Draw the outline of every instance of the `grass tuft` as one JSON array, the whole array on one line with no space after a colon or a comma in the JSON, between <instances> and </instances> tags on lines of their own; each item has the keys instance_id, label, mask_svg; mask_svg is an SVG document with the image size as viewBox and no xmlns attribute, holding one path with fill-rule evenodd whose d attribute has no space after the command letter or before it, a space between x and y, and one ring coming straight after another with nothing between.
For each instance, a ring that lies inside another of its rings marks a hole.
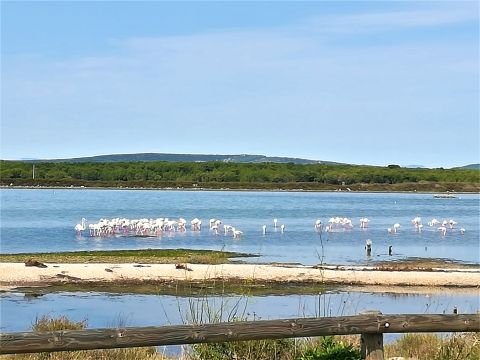
<instances>
[{"instance_id":1,"label":"grass tuft","mask_svg":"<svg viewBox=\"0 0 480 360\"><path fill-rule=\"evenodd\" d=\"M50 316L44 315L43 317L37 318L32 326L32 330L36 332L45 332L61 330L80 330L85 329L87 324L86 320L78 321L73 321L69 319L65 316L61 316L57 318L54 318Z\"/></svg>"},{"instance_id":2,"label":"grass tuft","mask_svg":"<svg viewBox=\"0 0 480 360\"><path fill-rule=\"evenodd\" d=\"M385 358L399 356L411 359L438 360L476 360L480 359L480 333L454 333L453 335L441 336L434 334L405 334L394 343L385 345Z\"/></svg>"}]
</instances>

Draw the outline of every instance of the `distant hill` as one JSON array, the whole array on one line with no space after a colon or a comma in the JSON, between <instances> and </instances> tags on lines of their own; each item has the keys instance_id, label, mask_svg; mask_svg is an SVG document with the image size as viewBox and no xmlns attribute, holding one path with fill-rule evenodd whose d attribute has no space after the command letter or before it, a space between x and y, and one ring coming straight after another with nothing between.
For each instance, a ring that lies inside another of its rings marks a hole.
<instances>
[{"instance_id":1,"label":"distant hill","mask_svg":"<svg viewBox=\"0 0 480 360\"><path fill-rule=\"evenodd\" d=\"M22 160L26 162L50 162L54 163L63 162L73 163L96 162L151 162L156 161L179 162L199 162L216 161L240 163L260 163L267 162L280 163L311 164L319 163L330 164L340 164L335 162L313 160L300 158L282 157L270 157L262 155L251 155L247 154L231 155L207 154L177 154L155 153L137 153L135 154L119 154L103 155L88 157L71 158L61 159L50 159Z\"/></svg>"},{"instance_id":2,"label":"distant hill","mask_svg":"<svg viewBox=\"0 0 480 360\"><path fill-rule=\"evenodd\" d=\"M403 166L406 168L424 168L426 167L422 165L418 165L414 164L416 165L409 165Z\"/></svg>"},{"instance_id":3,"label":"distant hill","mask_svg":"<svg viewBox=\"0 0 480 360\"><path fill-rule=\"evenodd\" d=\"M463 169L469 169L480 170L480 164L471 164L464 166L458 168Z\"/></svg>"}]
</instances>

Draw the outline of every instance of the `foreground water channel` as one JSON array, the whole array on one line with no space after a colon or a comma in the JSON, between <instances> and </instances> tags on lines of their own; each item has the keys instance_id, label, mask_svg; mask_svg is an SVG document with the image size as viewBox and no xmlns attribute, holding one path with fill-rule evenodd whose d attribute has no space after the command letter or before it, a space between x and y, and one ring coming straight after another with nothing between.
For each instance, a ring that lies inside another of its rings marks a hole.
<instances>
[{"instance_id":1,"label":"foreground water channel","mask_svg":"<svg viewBox=\"0 0 480 360\"><path fill-rule=\"evenodd\" d=\"M399 289L371 288L328 289L316 294L289 294L251 295L219 294L173 295L102 292L96 291L58 291L51 292L40 289L18 290L0 293L1 305L1 332L26 331L30 329L36 318L46 315L54 317L64 315L75 321L86 320L89 328L97 328L123 326L146 326L180 324L200 322L227 321L234 317L252 320L304 317L354 315L366 310L377 309L385 314L408 313L452 313L455 307L461 313L474 313L480 310L478 293L474 290L466 291L444 289L440 291L433 289L406 288L404 293L399 293Z\"/></svg>"}]
</instances>

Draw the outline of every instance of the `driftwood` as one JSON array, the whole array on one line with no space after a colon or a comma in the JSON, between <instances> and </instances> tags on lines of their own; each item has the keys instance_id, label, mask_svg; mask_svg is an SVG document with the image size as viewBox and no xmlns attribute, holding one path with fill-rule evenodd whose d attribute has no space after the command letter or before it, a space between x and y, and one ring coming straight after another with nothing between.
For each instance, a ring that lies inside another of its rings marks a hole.
<instances>
[{"instance_id":1,"label":"driftwood","mask_svg":"<svg viewBox=\"0 0 480 360\"><path fill-rule=\"evenodd\" d=\"M189 271L193 271L193 269L189 268L188 268L187 264L181 264L179 263L175 264L175 266L176 269L181 269Z\"/></svg>"},{"instance_id":2,"label":"driftwood","mask_svg":"<svg viewBox=\"0 0 480 360\"><path fill-rule=\"evenodd\" d=\"M40 262L32 259L30 259L26 261L25 264L26 267L32 267L47 268L48 266L43 263Z\"/></svg>"}]
</instances>

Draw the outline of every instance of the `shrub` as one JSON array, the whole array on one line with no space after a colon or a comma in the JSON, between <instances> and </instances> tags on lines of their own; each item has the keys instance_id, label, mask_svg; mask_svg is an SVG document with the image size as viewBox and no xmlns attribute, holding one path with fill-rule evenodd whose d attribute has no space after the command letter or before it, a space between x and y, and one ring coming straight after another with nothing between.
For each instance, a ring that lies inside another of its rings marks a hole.
<instances>
[{"instance_id":1,"label":"shrub","mask_svg":"<svg viewBox=\"0 0 480 360\"><path fill-rule=\"evenodd\" d=\"M192 357L194 359L217 360L229 360L233 359L252 360L288 359L293 359L294 345L294 341L290 339L281 339L277 340L262 340L252 341L230 342L206 344L200 344L194 345Z\"/></svg>"},{"instance_id":2,"label":"shrub","mask_svg":"<svg viewBox=\"0 0 480 360\"><path fill-rule=\"evenodd\" d=\"M352 345L343 343L342 341L337 341L333 336L322 337L319 346L311 348L306 349L302 355L300 356L299 360L361 360L361 354L359 349L353 347Z\"/></svg>"}]
</instances>

